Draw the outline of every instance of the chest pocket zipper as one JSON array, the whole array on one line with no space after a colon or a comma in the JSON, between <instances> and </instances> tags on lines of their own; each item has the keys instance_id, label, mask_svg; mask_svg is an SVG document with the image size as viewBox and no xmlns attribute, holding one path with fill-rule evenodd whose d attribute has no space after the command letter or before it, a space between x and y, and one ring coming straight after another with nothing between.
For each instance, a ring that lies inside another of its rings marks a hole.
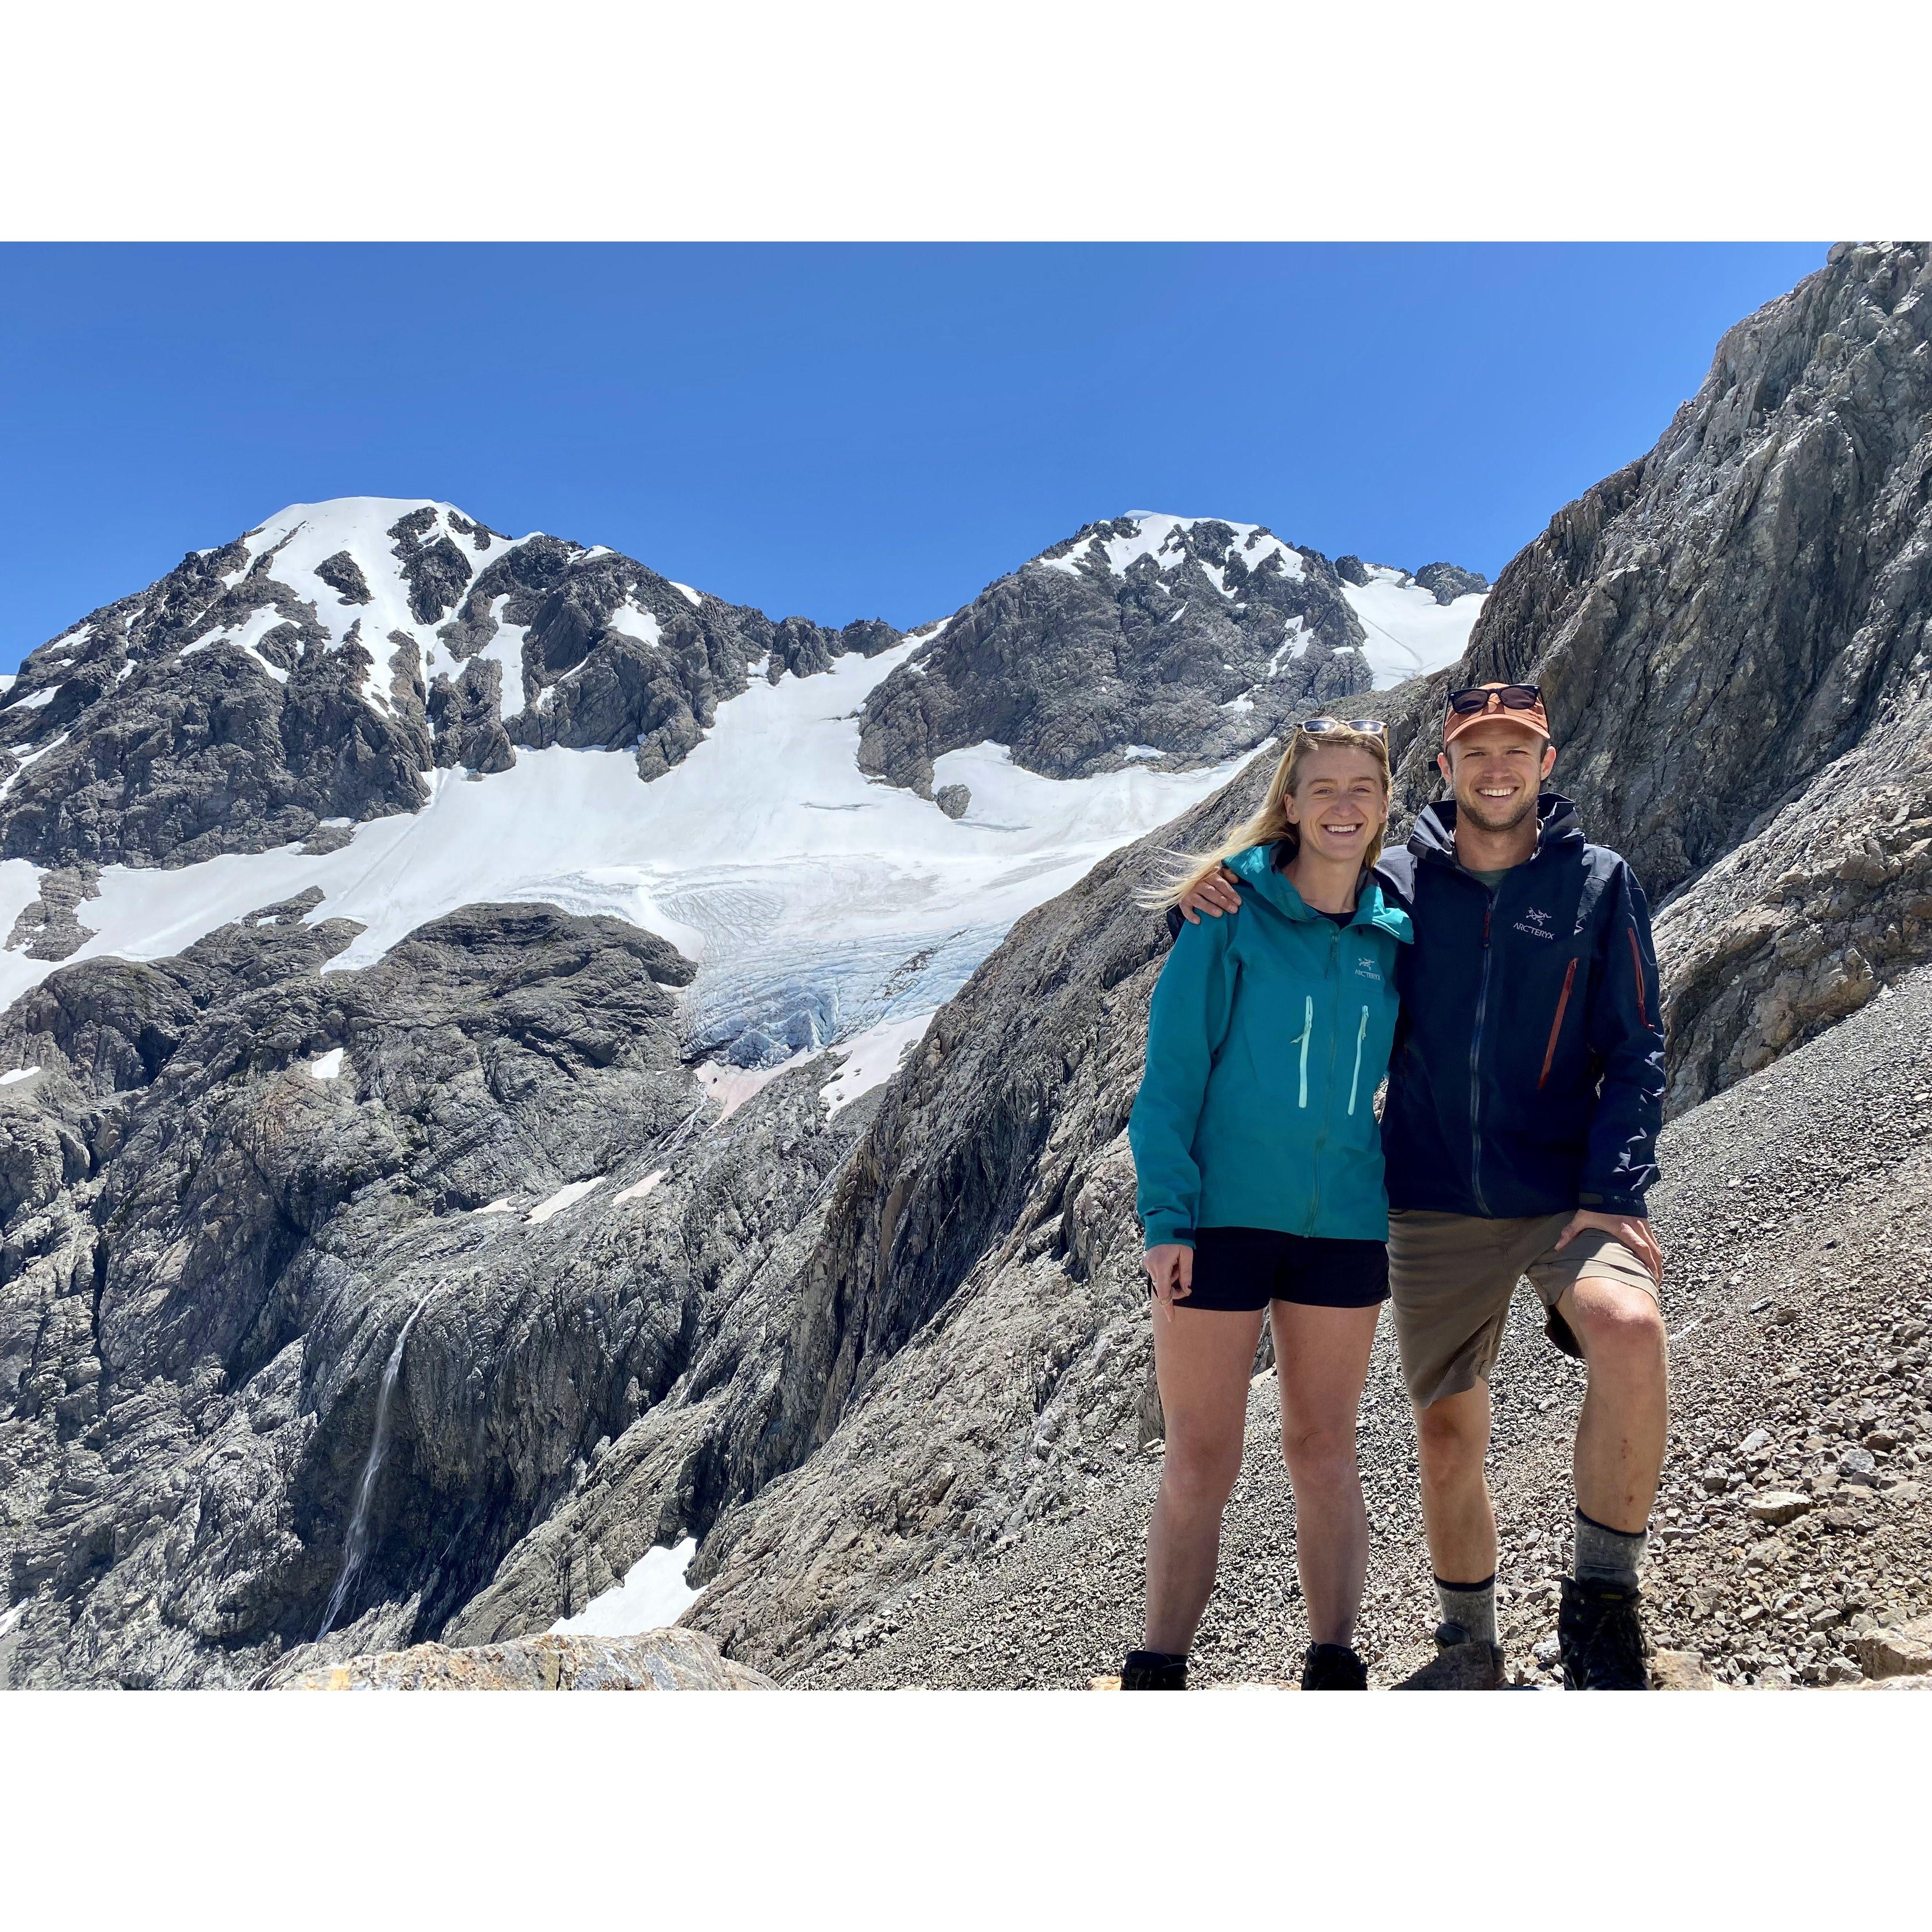
<instances>
[{"instance_id":1,"label":"chest pocket zipper","mask_svg":"<svg viewBox=\"0 0 1932 1932\"><path fill-rule=\"evenodd\" d=\"M1347 1112L1352 1117L1355 1109L1360 1070L1370 1013L1370 1008L1365 1004L1361 1010Z\"/></svg>"},{"instance_id":2,"label":"chest pocket zipper","mask_svg":"<svg viewBox=\"0 0 1932 1932\"><path fill-rule=\"evenodd\" d=\"M1304 1109L1306 1108L1308 1097L1307 1073L1310 1043L1312 1032L1313 1002L1311 995L1305 997L1304 1028L1301 1036L1299 1070L1299 1107Z\"/></svg>"}]
</instances>

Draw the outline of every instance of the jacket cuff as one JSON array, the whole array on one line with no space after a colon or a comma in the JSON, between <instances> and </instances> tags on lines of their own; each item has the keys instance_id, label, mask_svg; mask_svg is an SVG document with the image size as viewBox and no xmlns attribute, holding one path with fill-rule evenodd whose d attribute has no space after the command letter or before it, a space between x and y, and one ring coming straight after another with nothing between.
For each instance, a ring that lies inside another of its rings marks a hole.
<instances>
[{"instance_id":1,"label":"jacket cuff","mask_svg":"<svg viewBox=\"0 0 1932 1932\"><path fill-rule=\"evenodd\" d=\"M1604 1193L1580 1191L1577 1198L1579 1208L1594 1212L1618 1214L1636 1220L1647 1220L1648 1215L1642 1195L1612 1192Z\"/></svg>"},{"instance_id":2,"label":"jacket cuff","mask_svg":"<svg viewBox=\"0 0 1932 1932\"><path fill-rule=\"evenodd\" d=\"M1144 1247L1150 1249L1160 1245L1175 1244L1192 1248L1195 1239L1193 1227L1185 1218L1173 1214L1156 1214L1146 1219Z\"/></svg>"}]
</instances>

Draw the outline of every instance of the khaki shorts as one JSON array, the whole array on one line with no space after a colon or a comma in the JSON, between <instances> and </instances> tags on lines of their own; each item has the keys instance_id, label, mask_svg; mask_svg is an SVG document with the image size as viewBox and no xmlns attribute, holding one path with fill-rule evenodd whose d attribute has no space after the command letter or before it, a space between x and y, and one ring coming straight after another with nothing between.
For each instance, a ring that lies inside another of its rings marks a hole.
<instances>
[{"instance_id":1,"label":"khaki shorts","mask_svg":"<svg viewBox=\"0 0 1932 1932\"><path fill-rule=\"evenodd\" d=\"M1552 1252L1570 1214L1496 1220L1420 1210L1392 1210L1390 1216L1390 1287L1404 1376L1414 1404L1422 1408L1487 1380L1499 1350L1509 1306L1519 1279L1526 1275L1548 1312L1546 1331L1555 1344L1573 1355L1580 1352L1556 1306L1564 1293L1581 1278L1608 1279L1641 1290L1656 1301L1658 1291L1648 1268L1634 1253L1604 1230L1588 1229L1559 1252Z\"/></svg>"}]
</instances>

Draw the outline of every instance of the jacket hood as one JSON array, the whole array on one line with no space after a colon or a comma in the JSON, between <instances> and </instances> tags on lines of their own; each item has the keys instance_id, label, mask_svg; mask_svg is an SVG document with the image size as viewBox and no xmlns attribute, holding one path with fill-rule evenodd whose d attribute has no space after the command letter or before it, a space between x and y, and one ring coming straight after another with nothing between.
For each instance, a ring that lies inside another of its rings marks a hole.
<instances>
[{"instance_id":1,"label":"jacket hood","mask_svg":"<svg viewBox=\"0 0 1932 1932\"><path fill-rule=\"evenodd\" d=\"M1282 916L1298 922L1312 922L1327 917L1308 906L1288 878L1274 864L1275 844L1260 844L1244 849L1225 862L1239 878ZM1370 874L1365 874L1350 927L1373 926L1404 944L1412 940L1412 930L1408 914L1388 902L1379 883Z\"/></svg>"},{"instance_id":2,"label":"jacket hood","mask_svg":"<svg viewBox=\"0 0 1932 1932\"><path fill-rule=\"evenodd\" d=\"M1407 849L1418 856L1456 862L1454 838L1458 807L1452 798L1430 804L1418 814L1407 843ZM1544 792L1539 794L1537 807L1539 824L1538 854L1572 843L1580 845L1585 842L1574 802L1561 794Z\"/></svg>"}]
</instances>

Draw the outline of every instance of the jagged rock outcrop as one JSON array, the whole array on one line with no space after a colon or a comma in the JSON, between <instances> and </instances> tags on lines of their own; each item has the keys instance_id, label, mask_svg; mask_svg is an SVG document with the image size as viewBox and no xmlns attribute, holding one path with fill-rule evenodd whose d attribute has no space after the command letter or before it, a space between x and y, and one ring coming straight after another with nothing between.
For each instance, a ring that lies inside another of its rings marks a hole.
<instances>
[{"instance_id":1,"label":"jagged rock outcrop","mask_svg":"<svg viewBox=\"0 0 1932 1932\"><path fill-rule=\"evenodd\" d=\"M1916 244L1834 248L1828 266L1729 332L1708 377L1652 452L1568 505L1504 572L1484 606L1464 664L1432 683L1526 677L1541 683L1562 756L1557 783L1577 798L1592 834L1629 855L1655 901L1672 1041L1671 1107L1695 1104L1857 1007L1880 985L1932 955L1932 248ZM1426 722L1408 742L1403 780L1410 807L1435 794L1433 732Z\"/></svg>"},{"instance_id":2,"label":"jagged rock outcrop","mask_svg":"<svg viewBox=\"0 0 1932 1932\"><path fill-rule=\"evenodd\" d=\"M680 760L750 675L811 674L853 650L872 656L898 640L890 626L868 621L830 631L798 618L772 619L673 584L628 557L542 535L512 540L439 503L350 498L293 507L231 543L190 556L154 585L107 606L29 656L0 703L0 855L50 866L184 866L223 852L258 852L311 836L325 820L359 820L417 810L427 798L424 773L440 766L490 774L508 767L519 745L634 748L640 778L652 779Z\"/></svg>"},{"instance_id":3,"label":"jagged rock outcrop","mask_svg":"<svg viewBox=\"0 0 1932 1932\"><path fill-rule=\"evenodd\" d=\"M723 1655L712 1641L699 1632L673 1628L625 1638L546 1634L499 1645L452 1648L433 1644L354 1658L344 1663L310 1669L274 1682L269 1688L296 1691L540 1690L763 1690L778 1688L770 1679Z\"/></svg>"},{"instance_id":4,"label":"jagged rock outcrop","mask_svg":"<svg viewBox=\"0 0 1932 1932\"><path fill-rule=\"evenodd\" d=\"M1487 579L1480 573L1471 572L1447 562L1438 561L1426 565L1414 574L1414 582L1430 592L1438 604L1448 607L1463 595L1486 593L1490 586Z\"/></svg>"},{"instance_id":5,"label":"jagged rock outcrop","mask_svg":"<svg viewBox=\"0 0 1932 1932\"><path fill-rule=\"evenodd\" d=\"M876 1102L867 1096L828 1119L810 1066L775 1082L724 1122L680 1054L676 994L691 968L664 942L616 920L569 918L545 906L476 907L430 924L362 972L320 970L354 934L348 922L304 922L308 901L274 908L152 966L104 958L60 969L5 1016L0 1058L38 1071L0 1091L0 1540L16 1613L4 1643L16 1683L238 1684L298 1652L317 1662L432 1636L488 1582L503 1556L589 1481L617 1438L648 1412L658 1457L652 1510L550 1578L555 1613L576 1610L674 1526L705 1521L799 1450L770 1429L789 1316L788 1248ZM373 1466L366 1544L327 1646L309 1648L339 1575L359 1482ZM371 1459L380 1383L394 1360L386 1439Z\"/></svg>"},{"instance_id":6,"label":"jagged rock outcrop","mask_svg":"<svg viewBox=\"0 0 1932 1932\"><path fill-rule=\"evenodd\" d=\"M1379 675L1385 662L1351 604L1342 578L1320 552L1288 546L1260 526L1142 514L1091 525L997 582L944 624L870 695L863 714L860 761L865 769L932 797L937 758L986 740L1008 747L1016 763L1053 778L1084 777L1145 759L1169 770L1215 765L1253 748L1312 706L1408 674Z\"/></svg>"}]
</instances>

